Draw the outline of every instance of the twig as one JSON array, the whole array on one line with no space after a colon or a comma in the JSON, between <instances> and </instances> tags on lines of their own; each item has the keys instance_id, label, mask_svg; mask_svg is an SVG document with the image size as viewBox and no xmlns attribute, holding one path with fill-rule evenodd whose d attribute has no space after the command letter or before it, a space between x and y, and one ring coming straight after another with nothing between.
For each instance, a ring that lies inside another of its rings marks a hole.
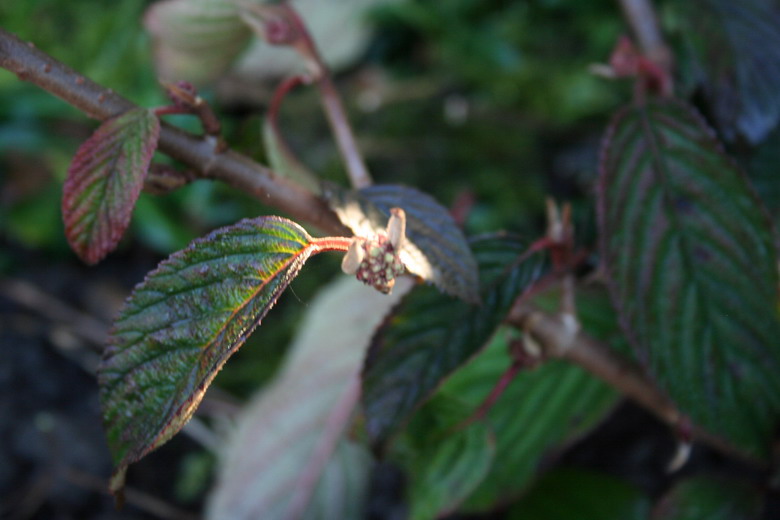
<instances>
[{"instance_id":1,"label":"twig","mask_svg":"<svg viewBox=\"0 0 780 520\"><path fill-rule=\"evenodd\" d=\"M580 330L572 330L561 318L565 317L541 311L527 305L524 300L519 299L516 305L512 308L505 321L530 335L546 357L566 360L585 369L653 413L676 430L689 425L688 418L681 413L672 402L636 364L618 354L607 345L597 340ZM742 453L737 451L722 439L698 428L693 428L693 437L710 445L721 451L754 464L762 462L748 458Z\"/></svg>"},{"instance_id":2,"label":"twig","mask_svg":"<svg viewBox=\"0 0 780 520\"><path fill-rule=\"evenodd\" d=\"M30 283L15 279L5 278L0 280L0 293L17 304L32 310L53 322L65 324L76 334L96 346L103 346L108 336L108 325L90 315L81 312L69 306L60 300L46 293Z\"/></svg>"},{"instance_id":3,"label":"twig","mask_svg":"<svg viewBox=\"0 0 780 520\"><path fill-rule=\"evenodd\" d=\"M294 218L307 222L331 235L351 235L324 201L292 182L277 176L270 170L247 157L232 150L219 153L217 139L212 136L200 137L163 123L159 143L160 150L190 167L199 178L220 180L255 197L265 203L288 213ZM104 120L135 107L133 103L109 89L93 82L5 30L0 29L0 66L14 73L21 79L30 82L67 102L93 118Z\"/></svg>"},{"instance_id":4,"label":"twig","mask_svg":"<svg viewBox=\"0 0 780 520\"><path fill-rule=\"evenodd\" d=\"M125 496L127 503L132 505L143 511L151 514L159 518L169 520L196 520L199 518L197 514L182 510L175 507L156 497L128 486L125 489ZM65 474L65 479L72 484L81 488L98 492L102 494L109 495L103 479L72 468L67 468Z\"/></svg>"},{"instance_id":5,"label":"twig","mask_svg":"<svg viewBox=\"0 0 780 520\"><path fill-rule=\"evenodd\" d=\"M357 189L372 185L372 180L358 147L339 95L329 70L320 55L304 23L294 8L289 3L285 2L279 5L260 5L248 3L241 3L243 17L248 25L271 44L289 46L297 51L304 59L319 90L322 104L346 167L352 186Z\"/></svg>"},{"instance_id":6,"label":"twig","mask_svg":"<svg viewBox=\"0 0 780 520\"><path fill-rule=\"evenodd\" d=\"M671 72L672 64L672 55L662 36L655 11L652 4L652 0L619 0L624 16L628 22L643 54L660 66L667 74Z\"/></svg>"}]
</instances>

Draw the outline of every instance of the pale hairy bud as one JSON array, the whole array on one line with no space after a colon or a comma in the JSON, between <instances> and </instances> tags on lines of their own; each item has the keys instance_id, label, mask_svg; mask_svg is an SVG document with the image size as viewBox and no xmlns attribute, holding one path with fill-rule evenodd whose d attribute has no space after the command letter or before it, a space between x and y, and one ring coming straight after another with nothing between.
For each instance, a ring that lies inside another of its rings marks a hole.
<instances>
[{"instance_id":1,"label":"pale hairy bud","mask_svg":"<svg viewBox=\"0 0 780 520\"><path fill-rule=\"evenodd\" d=\"M352 240L348 249L342 260L341 268L344 273L349 274L356 274L365 257L364 240L358 237L354 237Z\"/></svg>"},{"instance_id":2,"label":"pale hairy bud","mask_svg":"<svg viewBox=\"0 0 780 520\"><path fill-rule=\"evenodd\" d=\"M387 232L389 241L395 250L397 251L401 249L405 236L406 218L405 211L401 208L395 207L391 209L391 216L387 225Z\"/></svg>"}]
</instances>

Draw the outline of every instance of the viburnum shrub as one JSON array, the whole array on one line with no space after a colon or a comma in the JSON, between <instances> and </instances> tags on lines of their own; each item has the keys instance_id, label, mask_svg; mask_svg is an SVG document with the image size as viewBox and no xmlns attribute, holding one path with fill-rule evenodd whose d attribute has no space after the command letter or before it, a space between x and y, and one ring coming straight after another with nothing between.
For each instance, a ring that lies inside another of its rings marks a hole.
<instances>
[{"instance_id":1,"label":"viburnum shrub","mask_svg":"<svg viewBox=\"0 0 780 520\"><path fill-rule=\"evenodd\" d=\"M770 487L780 407L780 338L777 215L770 215L737 162L725 150L760 144L777 125L780 111L780 7L770 0L666 2L666 15L682 28L685 49L675 56L664 41L648 1L620 1L637 39L620 38L608 64L593 66L594 73L633 82L633 99L614 115L603 137L595 199L598 245L577 243L570 206L547 201L547 233L527 243L505 231L466 237L450 212L426 194L409 186L374 184L364 163L335 86L307 28L291 3L219 0L167 0L151 5L144 20L155 40L157 64L170 105L141 108L0 29L0 65L102 121L76 152L63 185L62 212L68 244L86 264L98 263L116 247L125 232L141 191L167 192L199 179L216 179L254 195L312 229L280 216L258 216L215 230L164 260L135 287L115 320L97 373L105 431L115 465L109 488L120 498L128 467L175 436L195 412L218 370L258 327L279 298L312 255L341 252L343 271L359 281L331 286L314 302L284 368L246 412L222 457L218 481L208 501L209 518L362 518L371 467L378 458L392 461L407 473L405 498L411 519L436 518L456 511L485 513L523 496L514 518L646 518L651 500L619 479L580 471L556 470L532 480L545 454L569 442L604 418L621 394L633 399L669 424L680 445L671 472L682 466L697 441L756 467L761 483ZM220 75L253 37L297 51L305 71L282 81L270 101L263 132L270 169L228 147L215 112L187 79L206 84ZM317 89L352 186L322 181L294 155L280 131L278 110L290 90L309 84ZM716 518L758 518L768 496L746 481L700 475L680 480L653 508L653 518L691 518L684 511L707 510ZM202 122L203 135L189 133L163 121L169 114L191 114ZM605 335L583 309L602 304L617 323ZM697 74L680 88L674 63L685 59ZM152 162L156 150L169 155L188 170ZM609 302L586 279L594 278L607 282Z\"/></svg>"}]
</instances>

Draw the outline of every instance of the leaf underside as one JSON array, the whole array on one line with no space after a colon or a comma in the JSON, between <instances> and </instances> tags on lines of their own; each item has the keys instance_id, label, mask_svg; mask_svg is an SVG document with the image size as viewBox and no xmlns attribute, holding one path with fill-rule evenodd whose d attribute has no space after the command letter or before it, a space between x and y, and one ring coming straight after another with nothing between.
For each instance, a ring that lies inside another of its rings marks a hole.
<instances>
[{"instance_id":1,"label":"leaf underside","mask_svg":"<svg viewBox=\"0 0 780 520\"><path fill-rule=\"evenodd\" d=\"M159 120L152 111L142 108L136 108L104 121L97 129L78 149L69 168L63 188L62 210L66 237L72 249L87 263L94 264L115 248L129 224L133 209L143 186L147 171L158 140L160 127Z\"/></svg>"},{"instance_id":2,"label":"leaf underside","mask_svg":"<svg viewBox=\"0 0 780 520\"><path fill-rule=\"evenodd\" d=\"M473 247L483 283L482 304L474 305L444 295L430 287L420 287L406 297L374 337L363 371L363 404L366 414L367 431L374 442L383 443L407 418L412 411L450 374L483 347L505 316L516 297L543 273L543 254L537 253L519 263L515 262L523 251L523 247L514 240L490 238L474 242Z\"/></svg>"},{"instance_id":3,"label":"leaf underside","mask_svg":"<svg viewBox=\"0 0 780 520\"><path fill-rule=\"evenodd\" d=\"M580 368L569 363L554 360L545 362L537 368L520 372L489 410L486 420L495 433L495 456L489 471L461 509L472 512L486 512L521 495L533 480L544 457L591 429L609 413L618 397L615 391ZM484 401L511 362L507 341L508 331L500 330L488 347L444 383L438 392L463 400L474 410Z\"/></svg>"},{"instance_id":4,"label":"leaf underside","mask_svg":"<svg viewBox=\"0 0 780 520\"><path fill-rule=\"evenodd\" d=\"M356 191L342 190L335 186L329 186L325 194L340 220L358 236L368 237L384 230L393 207L400 207L406 211L406 240L400 251L400 257L407 270L434 284L445 292L472 303L479 301L479 282L477 264L465 238L448 211L428 195L409 187L398 185L376 185Z\"/></svg>"},{"instance_id":5,"label":"leaf underside","mask_svg":"<svg viewBox=\"0 0 780 520\"><path fill-rule=\"evenodd\" d=\"M239 348L296 275L312 252L311 239L301 226L276 216L245 220L215 231L165 260L135 288L116 321L98 373L104 425L116 468L114 483L120 486L125 468L168 440L183 427L199 403L206 389L227 358Z\"/></svg>"},{"instance_id":6,"label":"leaf underside","mask_svg":"<svg viewBox=\"0 0 780 520\"><path fill-rule=\"evenodd\" d=\"M714 117L725 138L732 141L740 134L755 144L764 139L780 118L780 33L777 29L780 24L780 7L764 0L690 0L686 2L674 2L672 7L681 10L680 18L685 25L683 33L699 76L698 81L712 109Z\"/></svg>"},{"instance_id":7,"label":"leaf underside","mask_svg":"<svg viewBox=\"0 0 780 520\"><path fill-rule=\"evenodd\" d=\"M478 421L465 428L457 429L458 425L468 418L472 411L471 407L455 397L438 394L414 414L402 437L405 450L400 462L407 471L409 480L407 493L411 520L426 520L432 518L440 518L456 510L460 504L484 478L492 465L495 448L491 427L483 421Z\"/></svg>"},{"instance_id":8,"label":"leaf underside","mask_svg":"<svg viewBox=\"0 0 780 520\"><path fill-rule=\"evenodd\" d=\"M239 16L236 2L229 0L166 0L153 4L147 11L144 18L144 26L153 37L156 67L159 76L170 81L186 80L198 84L208 83L220 77L250 41L251 32Z\"/></svg>"},{"instance_id":9,"label":"leaf underside","mask_svg":"<svg viewBox=\"0 0 780 520\"><path fill-rule=\"evenodd\" d=\"M297 505L299 512L307 504L305 517L334 518L346 520L363 518L363 509L373 460L365 446L352 442L343 433L330 441L336 444L325 462L322 452L323 442L328 442L329 429L343 430L351 419L351 409L338 411L345 397L350 398L352 408L358 399L347 394L356 391L355 383L364 355L363 348L386 313L404 292L402 285L411 286L409 278L401 280L392 295L385 295L348 277L339 277L336 282L323 289L312 302L289 350L287 361L275 380L252 399L237 419L235 431L222 455L218 481L209 498L207 518L213 519L252 520L258 518L269 520L291 518ZM339 414L340 421L333 421L334 413Z\"/></svg>"},{"instance_id":10,"label":"leaf underside","mask_svg":"<svg viewBox=\"0 0 780 520\"><path fill-rule=\"evenodd\" d=\"M643 106L626 108L615 118L605 139L602 158L599 198L599 221L603 259L610 274L612 298L620 314L622 326L659 384L695 423L727 439L750 455L765 456L780 410L780 322L777 310L777 260L771 230L759 202L732 161L726 157L700 118L681 102L654 100Z\"/></svg>"}]
</instances>

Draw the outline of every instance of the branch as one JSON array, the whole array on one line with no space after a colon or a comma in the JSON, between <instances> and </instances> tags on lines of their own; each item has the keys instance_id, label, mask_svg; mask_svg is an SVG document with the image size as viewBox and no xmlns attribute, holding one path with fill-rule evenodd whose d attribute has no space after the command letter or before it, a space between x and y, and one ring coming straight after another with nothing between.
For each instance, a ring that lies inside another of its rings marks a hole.
<instances>
[{"instance_id":1,"label":"branch","mask_svg":"<svg viewBox=\"0 0 780 520\"><path fill-rule=\"evenodd\" d=\"M658 20L651 0L619 0L624 16L629 24L643 54L662 68L665 72L670 73L672 66L672 54L665 42L659 27Z\"/></svg>"},{"instance_id":2,"label":"branch","mask_svg":"<svg viewBox=\"0 0 780 520\"><path fill-rule=\"evenodd\" d=\"M519 299L508 315L505 321L530 336L539 347L544 357L562 359L579 366L604 381L654 414L660 419L674 428L677 433L686 431L690 426L688 418L679 411L673 403L650 379L641 368L631 361L619 355L607 345L593 338L566 321L564 315L555 315L532 308ZM750 459L736 450L722 439L698 428L693 427L693 437L710 445L719 450L751 463L760 462Z\"/></svg>"},{"instance_id":3,"label":"branch","mask_svg":"<svg viewBox=\"0 0 780 520\"><path fill-rule=\"evenodd\" d=\"M292 182L277 176L266 167L241 154L231 150L219 153L217 149L217 140L213 136L199 137L163 122L159 142L159 149L167 155L189 166L199 178L219 180L252 195L264 203L286 212L294 218L308 223L331 235L351 235L324 201ZM88 79L12 34L0 28L0 66L16 74L21 80L28 81L71 104L91 117L102 121L136 107L131 101Z\"/></svg>"}]
</instances>

